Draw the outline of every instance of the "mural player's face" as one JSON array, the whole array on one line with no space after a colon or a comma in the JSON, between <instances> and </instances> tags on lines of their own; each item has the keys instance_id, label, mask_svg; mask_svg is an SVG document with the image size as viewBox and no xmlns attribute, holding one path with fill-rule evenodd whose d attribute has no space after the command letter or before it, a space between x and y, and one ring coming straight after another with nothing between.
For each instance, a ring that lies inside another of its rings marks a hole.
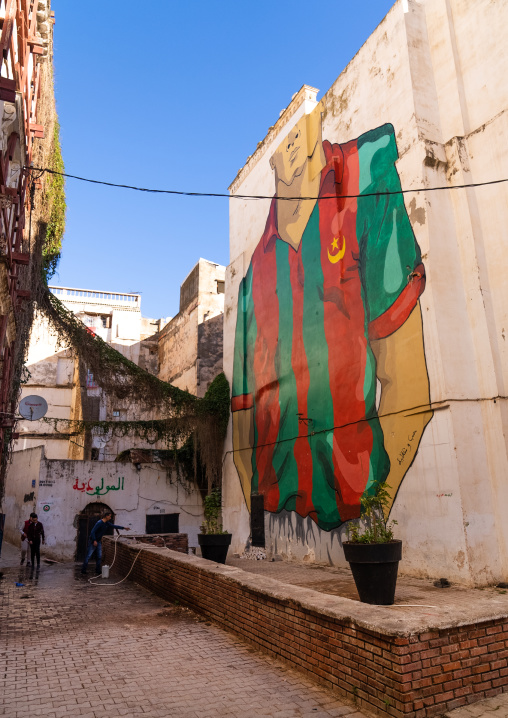
<instances>
[{"instance_id":1,"label":"mural player's face","mask_svg":"<svg viewBox=\"0 0 508 718\"><path fill-rule=\"evenodd\" d=\"M290 186L296 177L300 176L304 170L308 157L307 127L306 116L298 122L278 148L271 158L271 164L276 173L278 180Z\"/></svg>"}]
</instances>

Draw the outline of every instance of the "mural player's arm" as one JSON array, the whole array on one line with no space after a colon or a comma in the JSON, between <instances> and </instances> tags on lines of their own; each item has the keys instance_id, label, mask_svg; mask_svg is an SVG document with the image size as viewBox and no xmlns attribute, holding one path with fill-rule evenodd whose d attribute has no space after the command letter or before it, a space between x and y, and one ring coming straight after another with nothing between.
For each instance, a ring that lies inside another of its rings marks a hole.
<instances>
[{"instance_id":1,"label":"mural player's arm","mask_svg":"<svg viewBox=\"0 0 508 718\"><path fill-rule=\"evenodd\" d=\"M419 299L425 288L425 271L419 247L406 209L396 166L398 155L393 125L387 124L364 134L358 141L360 167L364 170L365 181L361 183L361 190L366 196L358 200L357 221L362 230L361 253L363 281L369 313L369 341L377 363L376 375L381 384L381 398L378 415L384 438L384 447L390 461L390 473L386 479L393 504L397 491L416 454L425 427L431 419L429 385L424 350L422 322Z\"/></svg>"},{"instance_id":2,"label":"mural player's arm","mask_svg":"<svg viewBox=\"0 0 508 718\"><path fill-rule=\"evenodd\" d=\"M232 399L231 401L233 438L233 457L248 510L250 511L253 469L254 424L253 379L253 354L256 332L256 326L252 296L252 265L239 286L233 374Z\"/></svg>"},{"instance_id":3,"label":"mural player's arm","mask_svg":"<svg viewBox=\"0 0 508 718\"><path fill-rule=\"evenodd\" d=\"M403 478L414 458L425 428L433 416L430 406L430 391L424 349L423 330L420 303L418 303L402 326L392 334L384 338L371 341L371 347L377 363L376 373L381 385L381 396L378 414L384 437L384 446L390 460L390 472L387 479L388 488L391 499L390 509Z\"/></svg>"}]
</instances>

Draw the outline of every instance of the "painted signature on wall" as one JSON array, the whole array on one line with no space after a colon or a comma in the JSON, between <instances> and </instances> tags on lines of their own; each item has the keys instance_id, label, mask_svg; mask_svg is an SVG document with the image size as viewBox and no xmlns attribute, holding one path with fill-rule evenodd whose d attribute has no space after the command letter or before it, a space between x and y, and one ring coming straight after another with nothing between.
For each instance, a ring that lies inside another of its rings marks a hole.
<instances>
[{"instance_id":1,"label":"painted signature on wall","mask_svg":"<svg viewBox=\"0 0 508 718\"><path fill-rule=\"evenodd\" d=\"M124 490L124 477L118 477L118 486L112 485L108 485L104 486L104 478L101 478L101 485L94 488L91 486L92 478L90 477L87 482L85 481L80 485L77 477L72 488L75 490L80 491L92 496L94 495L101 496L106 494L111 491Z\"/></svg>"},{"instance_id":2,"label":"painted signature on wall","mask_svg":"<svg viewBox=\"0 0 508 718\"><path fill-rule=\"evenodd\" d=\"M407 454L412 450L412 443L416 437L418 431L413 431L412 435L408 436L408 442L406 446L402 448L398 455L397 459L399 466L403 463Z\"/></svg>"}]
</instances>

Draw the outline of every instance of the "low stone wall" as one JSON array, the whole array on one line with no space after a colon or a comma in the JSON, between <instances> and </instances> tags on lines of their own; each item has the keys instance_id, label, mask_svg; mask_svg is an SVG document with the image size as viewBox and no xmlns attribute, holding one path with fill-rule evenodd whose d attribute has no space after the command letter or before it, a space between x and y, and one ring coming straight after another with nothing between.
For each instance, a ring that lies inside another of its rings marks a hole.
<instances>
[{"instance_id":1,"label":"low stone wall","mask_svg":"<svg viewBox=\"0 0 508 718\"><path fill-rule=\"evenodd\" d=\"M165 548L146 547L136 560L130 578L167 600L176 600L214 621L270 655L286 661L294 668L335 690L365 709L401 718L421 718L438 714L501 692L508 684L508 620L506 616L467 625L443 626L430 630L400 630L401 623L390 609L372 606L294 586L228 566L221 566L197 557L172 552ZM126 575L139 551L139 544L131 546L122 538L118 543L114 571L120 576ZM106 561L113 559L112 539L104 538Z\"/></svg>"},{"instance_id":2,"label":"low stone wall","mask_svg":"<svg viewBox=\"0 0 508 718\"><path fill-rule=\"evenodd\" d=\"M188 535L183 533L162 533L160 534L129 534L125 539L133 544L141 543L151 545L157 547L164 547L178 552L188 554Z\"/></svg>"}]
</instances>

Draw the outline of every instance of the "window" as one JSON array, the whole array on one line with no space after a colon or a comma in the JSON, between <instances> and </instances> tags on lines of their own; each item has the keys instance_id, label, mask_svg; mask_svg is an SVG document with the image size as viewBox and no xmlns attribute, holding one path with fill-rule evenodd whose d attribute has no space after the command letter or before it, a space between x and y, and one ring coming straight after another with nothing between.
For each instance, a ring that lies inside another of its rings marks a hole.
<instances>
[{"instance_id":1,"label":"window","mask_svg":"<svg viewBox=\"0 0 508 718\"><path fill-rule=\"evenodd\" d=\"M217 288L217 293L225 293L225 281L220 280L216 280Z\"/></svg>"},{"instance_id":2,"label":"window","mask_svg":"<svg viewBox=\"0 0 508 718\"><path fill-rule=\"evenodd\" d=\"M178 512L173 514L164 514L146 515L146 534L171 533L179 533L179 516Z\"/></svg>"},{"instance_id":3,"label":"window","mask_svg":"<svg viewBox=\"0 0 508 718\"><path fill-rule=\"evenodd\" d=\"M99 461L99 448L94 447L92 448L91 449L91 461Z\"/></svg>"},{"instance_id":4,"label":"window","mask_svg":"<svg viewBox=\"0 0 508 718\"><path fill-rule=\"evenodd\" d=\"M89 389L94 389L98 388L98 386L97 382L95 382L93 374L90 370L87 370L86 383L86 388Z\"/></svg>"},{"instance_id":5,"label":"window","mask_svg":"<svg viewBox=\"0 0 508 718\"><path fill-rule=\"evenodd\" d=\"M121 414L120 410L116 409L115 408L112 412L113 419L114 418L120 418L120 414Z\"/></svg>"},{"instance_id":6,"label":"window","mask_svg":"<svg viewBox=\"0 0 508 718\"><path fill-rule=\"evenodd\" d=\"M105 328L109 328L110 324L109 321L110 317L106 315L102 315L101 317L102 327Z\"/></svg>"}]
</instances>

